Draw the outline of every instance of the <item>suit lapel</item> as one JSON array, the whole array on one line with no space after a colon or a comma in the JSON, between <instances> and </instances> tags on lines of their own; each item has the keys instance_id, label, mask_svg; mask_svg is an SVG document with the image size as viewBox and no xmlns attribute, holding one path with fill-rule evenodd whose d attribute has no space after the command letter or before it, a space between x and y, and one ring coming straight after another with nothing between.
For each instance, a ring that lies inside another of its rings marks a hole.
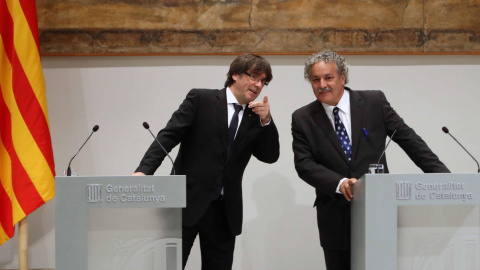
<instances>
[{"instance_id":1,"label":"suit lapel","mask_svg":"<svg viewBox=\"0 0 480 270\"><path fill-rule=\"evenodd\" d=\"M361 97L355 91L351 91L351 90L347 88L350 93L350 101L351 119L352 153L352 162L354 162L356 157L358 154L358 150L360 137L362 132L363 118L364 109L363 108L363 101Z\"/></svg>"},{"instance_id":2,"label":"suit lapel","mask_svg":"<svg viewBox=\"0 0 480 270\"><path fill-rule=\"evenodd\" d=\"M314 108L313 108L311 117L317 122L317 126L319 126L335 148L341 155L345 162L349 164L347 156L345 154L340 142L332 125L323 107L320 102L315 102Z\"/></svg>"},{"instance_id":3,"label":"suit lapel","mask_svg":"<svg viewBox=\"0 0 480 270\"><path fill-rule=\"evenodd\" d=\"M217 99L215 103L217 114L218 127L220 127L220 139L222 144L222 148L224 152L224 156L228 155L227 154L227 145L228 123L228 114L227 103L226 94L226 90L225 88L220 91L217 92Z\"/></svg>"}]
</instances>

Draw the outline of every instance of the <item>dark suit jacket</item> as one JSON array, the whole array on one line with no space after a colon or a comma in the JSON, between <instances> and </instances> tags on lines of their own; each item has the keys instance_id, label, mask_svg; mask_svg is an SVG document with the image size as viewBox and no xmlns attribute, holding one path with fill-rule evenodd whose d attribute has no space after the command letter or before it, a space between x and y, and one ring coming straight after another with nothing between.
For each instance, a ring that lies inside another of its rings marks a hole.
<instances>
[{"instance_id":1,"label":"dark suit jacket","mask_svg":"<svg viewBox=\"0 0 480 270\"><path fill-rule=\"evenodd\" d=\"M331 249L346 250L350 249L350 204L342 194L337 194L336 189L341 178L359 178L368 171L368 166L377 162L385 147L386 137L390 135L397 129L393 139L407 154L417 166L427 173L444 172L449 172L445 166L418 135L409 127L390 105L382 91L353 91L346 87L350 92L351 122L352 160L349 164L334 129L323 107L319 101L315 101L295 111L292 116L292 130L295 167L300 178L315 188L317 197L315 203L321 242L322 246ZM389 173L385 155L380 162L385 165L385 172ZM368 135L363 132L364 128Z\"/></svg>"},{"instance_id":2,"label":"dark suit jacket","mask_svg":"<svg viewBox=\"0 0 480 270\"><path fill-rule=\"evenodd\" d=\"M229 225L232 233L236 235L241 234L243 214L242 191L242 180L243 174L252 154L260 161L271 163L276 162L279 156L279 147L278 132L272 119L269 126L262 127L258 116L247 107L243 115L235 140L229 153L227 154L228 113L227 109L226 90L192 89L178 109L174 112L166 127L158 133L157 138L168 152L179 143L181 143L177 158L174 163L177 175L187 175L187 206L183 211L183 226L191 226L197 223L209 206L218 185L223 183L225 203ZM146 153L136 171L148 174L153 174L166 156L158 144L154 141Z\"/></svg>"}]
</instances>

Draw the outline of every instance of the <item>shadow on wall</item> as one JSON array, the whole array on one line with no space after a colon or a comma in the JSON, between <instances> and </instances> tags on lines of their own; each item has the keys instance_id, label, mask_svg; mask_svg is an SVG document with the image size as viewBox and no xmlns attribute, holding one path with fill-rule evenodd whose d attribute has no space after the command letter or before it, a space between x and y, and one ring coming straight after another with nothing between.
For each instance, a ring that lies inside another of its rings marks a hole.
<instances>
[{"instance_id":1,"label":"shadow on wall","mask_svg":"<svg viewBox=\"0 0 480 270\"><path fill-rule=\"evenodd\" d=\"M61 73L62 79L54 79L46 80L49 120L52 143L55 161L56 175L61 176L67 167L70 160L86 139L94 126L89 123L89 119L87 119L89 108L89 99L88 95L90 86L83 81L84 77L81 71L70 71ZM93 161L91 149L91 143L85 145L78 157L72 162L71 166L72 170L77 170L80 175L94 175L93 170ZM55 77L49 73L55 71L46 69L44 72L46 78Z\"/></svg>"},{"instance_id":2,"label":"shadow on wall","mask_svg":"<svg viewBox=\"0 0 480 270\"><path fill-rule=\"evenodd\" d=\"M270 174L256 180L253 185L252 198L258 210L258 216L244 225L242 236L242 248L243 256L241 260L243 270L257 269L272 270L294 269L298 270L323 269L324 264L323 253L319 243L318 231L316 223L316 210L311 206L295 204L295 192L290 182L284 177L278 174Z\"/></svg>"}]
</instances>

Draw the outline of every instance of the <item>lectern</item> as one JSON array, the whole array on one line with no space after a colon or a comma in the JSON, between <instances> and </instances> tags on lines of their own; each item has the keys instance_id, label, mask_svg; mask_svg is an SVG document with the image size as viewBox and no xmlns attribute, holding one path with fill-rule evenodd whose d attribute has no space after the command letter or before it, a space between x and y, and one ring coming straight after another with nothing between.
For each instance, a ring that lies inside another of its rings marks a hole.
<instances>
[{"instance_id":1,"label":"lectern","mask_svg":"<svg viewBox=\"0 0 480 270\"><path fill-rule=\"evenodd\" d=\"M415 246L433 250L435 245L442 245L444 250L450 248L448 252L441 251L431 251L431 254L444 252L446 258L441 261L424 259L417 262L416 266L408 269L453 269L457 270L470 269L480 269L480 236L478 206L480 202L480 174L367 174L360 178L354 187L354 196L351 210L352 224L351 228L352 238L352 269L359 270L397 270L398 264L397 254L398 236L398 209L407 205L410 209L435 206L443 207L442 217L448 216L448 211L452 212L451 217L435 221L431 224L461 224L469 223L467 215L460 215L458 209L469 207L469 209L476 209L474 215L477 223L473 227L473 233L462 241L450 241L452 235L446 234L433 235L427 244L421 242L428 238L419 236ZM414 217L421 221L427 215L418 215Z\"/></svg>"},{"instance_id":2,"label":"lectern","mask_svg":"<svg viewBox=\"0 0 480 270\"><path fill-rule=\"evenodd\" d=\"M134 269L178 270L182 268L182 245L181 208L186 207L186 185L185 176L97 176L93 177L55 177L56 194L55 201L55 218L56 270L94 270L99 269L103 270Z\"/></svg>"}]
</instances>

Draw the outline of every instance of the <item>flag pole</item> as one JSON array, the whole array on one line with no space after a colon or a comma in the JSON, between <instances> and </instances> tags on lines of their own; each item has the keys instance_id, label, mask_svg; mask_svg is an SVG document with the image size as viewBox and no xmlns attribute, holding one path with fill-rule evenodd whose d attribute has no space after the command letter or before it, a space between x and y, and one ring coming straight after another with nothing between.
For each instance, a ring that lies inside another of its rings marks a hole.
<instances>
[{"instance_id":1,"label":"flag pole","mask_svg":"<svg viewBox=\"0 0 480 270\"><path fill-rule=\"evenodd\" d=\"M18 225L18 229L19 235L18 233L19 245L18 249L19 257L19 270L28 270L28 223L27 216L20 221L19 221Z\"/></svg>"}]
</instances>

